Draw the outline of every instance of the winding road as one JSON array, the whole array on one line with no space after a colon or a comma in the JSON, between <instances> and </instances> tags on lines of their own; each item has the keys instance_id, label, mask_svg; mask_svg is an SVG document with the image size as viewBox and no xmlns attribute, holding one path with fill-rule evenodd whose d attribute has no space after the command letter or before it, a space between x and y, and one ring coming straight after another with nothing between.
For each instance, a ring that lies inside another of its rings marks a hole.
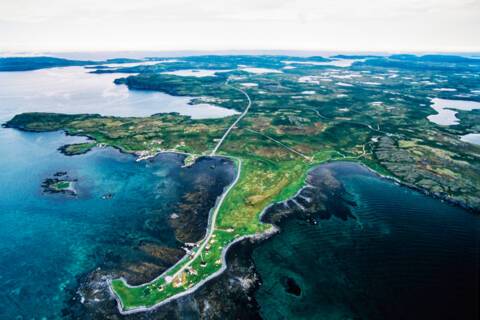
<instances>
[{"instance_id":1,"label":"winding road","mask_svg":"<svg viewBox=\"0 0 480 320\"><path fill-rule=\"evenodd\" d=\"M238 169L237 174L235 179L228 187L223 193L221 197L217 203L211 216L210 224L207 228L207 233L203 240L201 240L201 243L198 249L192 258L173 275L172 276L172 280L180 274L194 262L203 251L203 250L210 240L212 236L215 229L215 224L218 214L220 208L225 198L233 187L237 184L241 174L241 166L242 164L241 159L236 158L238 162Z\"/></svg>"},{"instance_id":2,"label":"winding road","mask_svg":"<svg viewBox=\"0 0 480 320\"><path fill-rule=\"evenodd\" d=\"M221 197L217 203L211 216L209 225L207 228L207 233L203 240L201 240L201 244L191 260L190 260L180 269L172 276L172 279L180 274L193 263L196 259L203 251L203 250L210 240L213 233L215 229L215 224L218 214L220 208L225 198L238 181L241 173L241 167L242 163L240 158L235 158L238 162L238 171L235 179L223 193ZM248 112L251 106L252 102L248 94L244 90L234 87L228 83L230 79L228 78L225 84L231 88L240 92L246 96L248 103L244 111L226 131L213 150L210 154L210 156L214 156L228 135L231 131L238 123Z\"/></svg>"},{"instance_id":3,"label":"winding road","mask_svg":"<svg viewBox=\"0 0 480 320\"><path fill-rule=\"evenodd\" d=\"M221 207L226 197L234 186L238 183L241 175L242 164L242 160L238 158L229 156L237 161L238 161L238 170L234 181L226 189L218 200L210 216L205 237L196 243L200 245L191 258L177 271L172 276L166 277L168 270L149 283L156 281L160 278L164 276L167 283L172 281L188 268L202 253L214 234L217 218ZM242 113L225 132L210 154L210 156L215 156L215 155L228 135L233 129L245 116L248 112L252 104L251 98L249 96L244 90L234 87L228 83L230 79L228 78L224 84L233 89L242 93L247 99L248 103L245 109ZM200 287L203 282L208 280L210 278L206 278L193 287L174 295L160 303L152 307L142 307L129 310L122 310L122 302L118 295L114 295L118 303L117 305L118 309L122 314L126 314L141 311L149 310L158 306L166 302L194 291ZM283 146L303 157L304 155L286 146ZM138 287L129 285L123 277L121 279L127 287ZM180 261L169 269L170 270L183 260L183 257ZM111 282L109 287L112 293L113 292ZM225 259L223 252L222 254L223 259ZM275 142L280 143L280 142L275 140Z\"/></svg>"},{"instance_id":4,"label":"winding road","mask_svg":"<svg viewBox=\"0 0 480 320\"><path fill-rule=\"evenodd\" d=\"M243 90L235 87L229 84L229 78L225 83L225 85L229 86L231 88L242 93L247 98L248 102L247 106L243 112L236 120L226 131L215 147L212 151L210 155L210 156L214 156L222 144L225 139L231 131L238 123L248 112L251 106L252 102L248 94Z\"/></svg>"}]
</instances>

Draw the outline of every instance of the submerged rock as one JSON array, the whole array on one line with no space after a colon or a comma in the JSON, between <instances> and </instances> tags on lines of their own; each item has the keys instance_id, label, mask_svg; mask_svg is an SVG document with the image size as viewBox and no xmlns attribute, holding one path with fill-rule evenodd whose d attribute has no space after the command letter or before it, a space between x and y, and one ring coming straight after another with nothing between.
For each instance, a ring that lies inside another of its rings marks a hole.
<instances>
[{"instance_id":1,"label":"submerged rock","mask_svg":"<svg viewBox=\"0 0 480 320\"><path fill-rule=\"evenodd\" d=\"M302 291L301 288L294 279L289 277L285 277L281 282L284 287L286 292L288 293L296 296L300 296Z\"/></svg>"},{"instance_id":2,"label":"submerged rock","mask_svg":"<svg viewBox=\"0 0 480 320\"><path fill-rule=\"evenodd\" d=\"M304 220L313 225L317 224L319 219L328 219L334 216L342 220L355 219L351 212L351 207L356 205L352 199L349 199L349 195L338 180L334 176L328 167L324 167L320 166L310 172L306 180L305 186L298 192L296 196L282 203L273 204L265 213L263 217L263 221L276 224L281 223L285 218L293 216L299 219Z\"/></svg>"},{"instance_id":3,"label":"submerged rock","mask_svg":"<svg viewBox=\"0 0 480 320\"><path fill-rule=\"evenodd\" d=\"M103 200L108 200L112 199L114 194L112 193L106 193L108 194L104 194L102 197Z\"/></svg>"}]
</instances>

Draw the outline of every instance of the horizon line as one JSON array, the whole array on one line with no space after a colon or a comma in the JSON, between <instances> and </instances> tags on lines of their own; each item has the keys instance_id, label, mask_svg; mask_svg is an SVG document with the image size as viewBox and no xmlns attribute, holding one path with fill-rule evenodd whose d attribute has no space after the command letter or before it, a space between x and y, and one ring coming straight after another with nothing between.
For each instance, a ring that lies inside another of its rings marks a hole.
<instances>
[{"instance_id":1,"label":"horizon line","mask_svg":"<svg viewBox=\"0 0 480 320\"><path fill-rule=\"evenodd\" d=\"M273 53L279 54L286 53L301 53L305 54L312 53L335 54L367 54L384 56L394 54L450 54L473 55L480 55L480 51L472 50L343 50L321 49L182 49L178 50L172 49L112 49L105 50L103 49L57 50L4 50L0 49L0 57L5 57L17 55L30 56L36 56L52 54L89 54L136 53L160 53L164 54L173 53L177 55L186 54L214 54L243 54L247 55L252 54L260 55L264 54Z\"/></svg>"}]
</instances>

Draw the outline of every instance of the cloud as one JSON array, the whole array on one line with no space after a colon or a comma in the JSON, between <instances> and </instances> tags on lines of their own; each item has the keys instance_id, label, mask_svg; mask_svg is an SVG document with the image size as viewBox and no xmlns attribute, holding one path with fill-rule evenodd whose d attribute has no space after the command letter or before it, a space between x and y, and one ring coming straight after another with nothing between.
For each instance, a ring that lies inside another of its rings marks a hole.
<instances>
[{"instance_id":1,"label":"cloud","mask_svg":"<svg viewBox=\"0 0 480 320\"><path fill-rule=\"evenodd\" d=\"M480 30L480 0L298 0L294 1L280 0L113 0L15 0L0 2L0 50L80 50L211 49L289 49L390 50L473 50L480 51L480 41L474 30Z\"/></svg>"}]
</instances>

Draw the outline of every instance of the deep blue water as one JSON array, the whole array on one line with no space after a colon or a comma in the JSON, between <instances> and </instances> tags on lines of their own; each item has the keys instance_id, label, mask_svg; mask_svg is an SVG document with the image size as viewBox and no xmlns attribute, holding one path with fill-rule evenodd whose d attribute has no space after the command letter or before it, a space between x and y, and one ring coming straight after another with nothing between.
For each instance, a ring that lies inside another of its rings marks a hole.
<instances>
[{"instance_id":1,"label":"deep blue water","mask_svg":"<svg viewBox=\"0 0 480 320\"><path fill-rule=\"evenodd\" d=\"M326 165L342 184L348 194L347 199L353 199L357 205L350 209L357 218L344 221L334 217L319 221L316 226L295 218L287 219L281 226L282 232L254 250L254 261L264 283L256 294L264 319L477 319L479 302L480 240L480 217L373 175L363 168L357 165L343 163ZM301 287L300 297L288 292L286 283L290 277Z\"/></svg>"}]
</instances>

